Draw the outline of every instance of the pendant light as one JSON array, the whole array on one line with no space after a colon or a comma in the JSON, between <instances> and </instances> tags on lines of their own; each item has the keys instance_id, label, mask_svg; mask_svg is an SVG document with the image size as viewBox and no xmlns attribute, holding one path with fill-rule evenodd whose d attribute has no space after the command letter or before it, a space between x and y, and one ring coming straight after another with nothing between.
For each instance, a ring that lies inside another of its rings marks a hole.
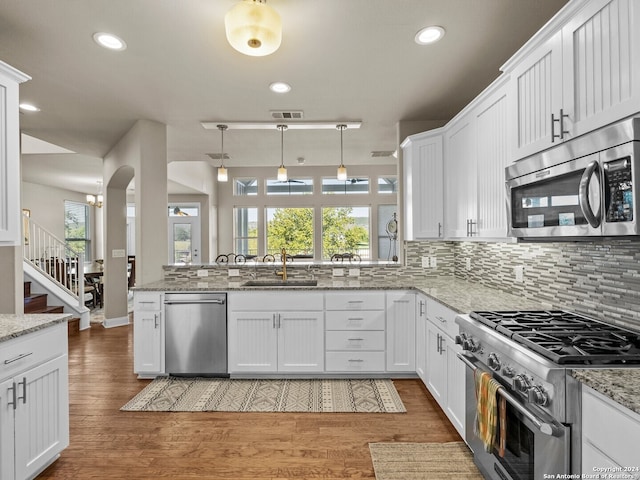
<instances>
[{"instance_id":1,"label":"pendant light","mask_svg":"<svg viewBox=\"0 0 640 480\"><path fill-rule=\"evenodd\" d=\"M340 151L341 155L340 160L340 165L337 170L337 179L341 181L347 181L347 170L343 163L343 131L348 127L344 124L339 124L335 127L340 130Z\"/></svg>"},{"instance_id":2,"label":"pendant light","mask_svg":"<svg viewBox=\"0 0 640 480\"><path fill-rule=\"evenodd\" d=\"M228 182L228 177L227 168L225 168L224 163L224 131L228 128L227 125L221 124L217 125L217 127L221 132L221 153L220 157L221 161L220 167L218 167L217 174L217 180L220 182Z\"/></svg>"},{"instance_id":3,"label":"pendant light","mask_svg":"<svg viewBox=\"0 0 640 480\"><path fill-rule=\"evenodd\" d=\"M277 180L283 182L287 181L287 170L284 165L283 160L284 156L283 149L283 139L284 131L288 128L287 125L278 125L277 128L281 133L281 163L278 169L277 174Z\"/></svg>"},{"instance_id":4,"label":"pendant light","mask_svg":"<svg viewBox=\"0 0 640 480\"><path fill-rule=\"evenodd\" d=\"M274 52L279 48L282 38L282 23L279 14L272 8L266 4L266 0L242 0L226 13L225 20L226 37L232 47L241 53L251 56L265 56Z\"/></svg>"}]
</instances>

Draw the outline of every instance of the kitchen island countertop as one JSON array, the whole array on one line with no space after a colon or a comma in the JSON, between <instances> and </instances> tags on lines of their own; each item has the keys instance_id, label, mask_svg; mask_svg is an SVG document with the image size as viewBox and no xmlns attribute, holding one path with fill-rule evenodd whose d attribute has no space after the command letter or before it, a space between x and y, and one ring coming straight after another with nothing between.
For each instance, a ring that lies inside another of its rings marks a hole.
<instances>
[{"instance_id":1,"label":"kitchen island countertop","mask_svg":"<svg viewBox=\"0 0 640 480\"><path fill-rule=\"evenodd\" d=\"M319 279L317 286L293 287L257 287L242 286L247 279L233 281L221 277L203 279L204 281L185 280L177 281L160 281L135 287L135 291L160 291L169 292L192 291L290 291L351 290L415 290L422 293L459 313L465 314L475 310L547 309L551 306L533 301L476 283L452 277L427 277L420 279L371 279L363 278L356 280L347 278L339 279Z\"/></svg>"},{"instance_id":2,"label":"kitchen island countertop","mask_svg":"<svg viewBox=\"0 0 640 480\"><path fill-rule=\"evenodd\" d=\"M575 378L596 391L613 400L636 413L640 414L640 368L620 368L590 369L586 368L584 369L573 369L570 374Z\"/></svg>"},{"instance_id":3,"label":"kitchen island countertop","mask_svg":"<svg viewBox=\"0 0 640 480\"><path fill-rule=\"evenodd\" d=\"M73 316L67 313L60 313L58 314L0 314L0 343L22 335L37 331L55 324L65 322Z\"/></svg>"}]
</instances>

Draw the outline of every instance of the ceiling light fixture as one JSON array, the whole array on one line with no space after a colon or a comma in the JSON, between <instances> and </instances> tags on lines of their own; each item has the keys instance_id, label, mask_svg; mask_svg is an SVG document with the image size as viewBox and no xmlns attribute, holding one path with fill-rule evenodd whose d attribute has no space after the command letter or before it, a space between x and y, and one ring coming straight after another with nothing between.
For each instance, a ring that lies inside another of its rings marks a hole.
<instances>
[{"instance_id":1,"label":"ceiling light fixture","mask_svg":"<svg viewBox=\"0 0 640 480\"><path fill-rule=\"evenodd\" d=\"M425 45L434 43L440 40L445 34L445 29L440 26L430 26L424 28L417 32L415 36L415 42L420 45Z\"/></svg>"},{"instance_id":2,"label":"ceiling light fixture","mask_svg":"<svg viewBox=\"0 0 640 480\"><path fill-rule=\"evenodd\" d=\"M279 123L271 122L224 122L227 126L229 130L273 130L278 129ZM312 122L296 122L288 123L287 128L293 130L311 130L336 129L336 121ZM202 121L201 124L204 129L215 129L223 120L215 121ZM351 122L341 122L349 129L360 128L362 123L361 121L355 121Z\"/></svg>"},{"instance_id":3,"label":"ceiling light fixture","mask_svg":"<svg viewBox=\"0 0 640 480\"><path fill-rule=\"evenodd\" d=\"M116 35L104 32L98 32L93 35L94 41L99 45L105 48L116 51L124 51L127 47L126 42Z\"/></svg>"},{"instance_id":4,"label":"ceiling light fixture","mask_svg":"<svg viewBox=\"0 0 640 480\"><path fill-rule=\"evenodd\" d=\"M94 207L101 208L103 205L103 196L101 192L102 188L102 183L101 181L97 181L98 189L98 193L96 197L96 195L88 194L86 195L86 199L87 203L91 206L96 206Z\"/></svg>"},{"instance_id":5,"label":"ceiling light fixture","mask_svg":"<svg viewBox=\"0 0 640 480\"><path fill-rule=\"evenodd\" d=\"M341 181L347 181L347 170L343 163L343 131L348 127L344 124L339 124L335 126L340 132L340 165L337 170L337 179Z\"/></svg>"},{"instance_id":6,"label":"ceiling light fixture","mask_svg":"<svg viewBox=\"0 0 640 480\"><path fill-rule=\"evenodd\" d=\"M231 46L241 53L251 56L266 56L276 51L280 47L282 36L282 25L280 16L275 10L267 5L265 0L242 0L226 13L225 20L225 26L227 39Z\"/></svg>"},{"instance_id":7,"label":"ceiling light fixture","mask_svg":"<svg viewBox=\"0 0 640 480\"><path fill-rule=\"evenodd\" d=\"M288 128L287 125L278 125L277 127L281 134L281 162L280 166L277 171L277 181L287 181L287 170L284 165L283 158L284 158L283 141L284 131Z\"/></svg>"},{"instance_id":8,"label":"ceiling light fixture","mask_svg":"<svg viewBox=\"0 0 640 480\"><path fill-rule=\"evenodd\" d=\"M228 128L227 125L220 124L216 126L221 131L221 153L220 157L221 163L217 170L217 180L220 182L228 182L228 175L227 168L224 167L224 131Z\"/></svg>"},{"instance_id":9,"label":"ceiling light fixture","mask_svg":"<svg viewBox=\"0 0 640 480\"><path fill-rule=\"evenodd\" d=\"M284 82L274 82L269 85L270 90L276 93L287 93L291 91L291 85L288 84Z\"/></svg>"},{"instance_id":10,"label":"ceiling light fixture","mask_svg":"<svg viewBox=\"0 0 640 480\"><path fill-rule=\"evenodd\" d=\"M39 112L40 110L40 108L39 108L34 105L27 103L20 103L19 106L19 108L25 111L32 112Z\"/></svg>"}]
</instances>

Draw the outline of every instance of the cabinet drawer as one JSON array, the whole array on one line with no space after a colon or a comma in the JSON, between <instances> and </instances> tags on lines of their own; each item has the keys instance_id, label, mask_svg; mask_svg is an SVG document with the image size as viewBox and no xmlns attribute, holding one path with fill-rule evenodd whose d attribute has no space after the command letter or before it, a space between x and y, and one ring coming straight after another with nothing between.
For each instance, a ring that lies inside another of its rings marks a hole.
<instances>
[{"instance_id":1,"label":"cabinet drawer","mask_svg":"<svg viewBox=\"0 0 640 480\"><path fill-rule=\"evenodd\" d=\"M637 466L638 458L638 445L640 445L640 415L603 397L592 389L583 385L582 405L583 431L583 438L605 453L620 466ZM625 436L620 436L623 431Z\"/></svg>"},{"instance_id":2,"label":"cabinet drawer","mask_svg":"<svg viewBox=\"0 0 640 480\"><path fill-rule=\"evenodd\" d=\"M228 309L231 311L322 311L324 307L324 297L323 293L318 292L282 290L274 291L230 292L228 295Z\"/></svg>"},{"instance_id":3,"label":"cabinet drawer","mask_svg":"<svg viewBox=\"0 0 640 480\"><path fill-rule=\"evenodd\" d=\"M326 330L385 330L385 311L360 311L356 312L350 311L326 311Z\"/></svg>"},{"instance_id":4,"label":"cabinet drawer","mask_svg":"<svg viewBox=\"0 0 640 480\"><path fill-rule=\"evenodd\" d=\"M459 333L459 326L455 323L455 319L458 314L454 311L433 300L427 300L427 318L444 331L448 335L453 338Z\"/></svg>"},{"instance_id":5,"label":"cabinet drawer","mask_svg":"<svg viewBox=\"0 0 640 480\"><path fill-rule=\"evenodd\" d=\"M385 352L326 352L326 370L330 372L385 372Z\"/></svg>"},{"instance_id":6,"label":"cabinet drawer","mask_svg":"<svg viewBox=\"0 0 640 480\"><path fill-rule=\"evenodd\" d=\"M384 331L326 331L326 351L335 350L358 351L375 350L384 351L385 347L385 336Z\"/></svg>"},{"instance_id":7,"label":"cabinet drawer","mask_svg":"<svg viewBox=\"0 0 640 480\"><path fill-rule=\"evenodd\" d=\"M330 292L326 294L326 310L385 310L385 296L383 291L377 292L371 292L352 291L348 292Z\"/></svg>"},{"instance_id":8,"label":"cabinet drawer","mask_svg":"<svg viewBox=\"0 0 640 480\"><path fill-rule=\"evenodd\" d=\"M67 323L63 322L44 329L40 330L0 343L0 380L11 377L44 362L67 353Z\"/></svg>"},{"instance_id":9,"label":"cabinet drawer","mask_svg":"<svg viewBox=\"0 0 640 480\"><path fill-rule=\"evenodd\" d=\"M134 311L157 311L161 310L162 306L162 294L159 292L135 292L134 295Z\"/></svg>"}]
</instances>

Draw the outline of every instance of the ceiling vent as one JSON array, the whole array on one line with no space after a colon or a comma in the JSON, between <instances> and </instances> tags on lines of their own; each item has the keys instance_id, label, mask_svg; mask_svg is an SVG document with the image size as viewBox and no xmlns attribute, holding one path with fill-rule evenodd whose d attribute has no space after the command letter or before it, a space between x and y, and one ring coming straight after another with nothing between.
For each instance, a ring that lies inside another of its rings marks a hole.
<instances>
[{"instance_id":1,"label":"ceiling vent","mask_svg":"<svg viewBox=\"0 0 640 480\"><path fill-rule=\"evenodd\" d=\"M271 117L278 120L289 120L293 119L294 120L303 119L303 111L299 110L297 111L291 110L289 111L270 111Z\"/></svg>"},{"instance_id":2,"label":"ceiling vent","mask_svg":"<svg viewBox=\"0 0 640 480\"><path fill-rule=\"evenodd\" d=\"M389 157L393 156L394 152L395 151L373 151L372 150L371 155L372 158Z\"/></svg>"},{"instance_id":3,"label":"ceiling vent","mask_svg":"<svg viewBox=\"0 0 640 480\"><path fill-rule=\"evenodd\" d=\"M219 153L207 153L206 155L210 157L211 159L216 160L221 160L221 154ZM224 160L227 160L231 158L229 156L226 152L224 155Z\"/></svg>"}]
</instances>

